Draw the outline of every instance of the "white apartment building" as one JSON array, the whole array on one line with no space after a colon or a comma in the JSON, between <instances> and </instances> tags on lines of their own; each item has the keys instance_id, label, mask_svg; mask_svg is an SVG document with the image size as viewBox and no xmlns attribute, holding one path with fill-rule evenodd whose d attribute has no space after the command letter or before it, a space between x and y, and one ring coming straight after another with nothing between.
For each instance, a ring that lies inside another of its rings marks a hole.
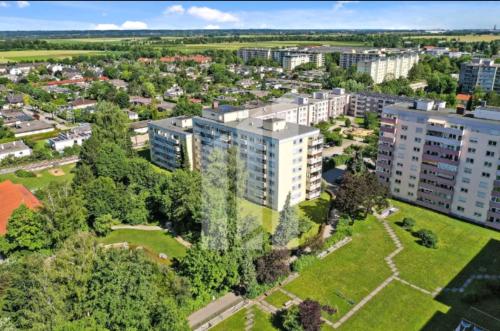
<instances>
[{"instance_id":1,"label":"white apartment building","mask_svg":"<svg viewBox=\"0 0 500 331\"><path fill-rule=\"evenodd\" d=\"M245 163L248 177L245 197L251 201L278 210L282 210L287 194L291 193L291 203L296 204L307 199L313 199L319 197L321 190L322 152L322 139L318 129L286 122L282 119L263 119L249 118L249 110L219 109L209 109L203 111L203 117L193 117L194 150L193 148L194 168L201 171L207 166L208 156L215 149L227 150L231 145L237 148L242 159Z\"/></svg>"},{"instance_id":2,"label":"white apartment building","mask_svg":"<svg viewBox=\"0 0 500 331\"><path fill-rule=\"evenodd\" d=\"M151 158L152 162L160 166L170 170L174 170L182 166L182 158L184 157L188 159L191 171L193 168L193 143L192 120L190 117L182 116L149 122L148 124Z\"/></svg>"},{"instance_id":3,"label":"white apartment building","mask_svg":"<svg viewBox=\"0 0 500 331\"><path fill-rule=\"evenodd\" d=\"M386 106L382 112L377 167L377 173L381 181L389 186L392 195L396 198L414 203L421 206L500 230L500 108L483 108L472 117L455 114L451 109L435 111L426 102L418 104L402 103Z\"/></svg>"},{"instance_id":4,"label":"white apartment building","mask_svg":"<svg viewBox=\"0 0 500 331\"><path fill-rule=\"evenodd\" d=\"M308 54L291 54L283 56L283 59L282 66L284 70L292 71L294 68L303 64L308 63L310 62L310 58Z\"/></svg>"},{"instance_id":5,"label":"white apartment building","mask_svg":"<svg viewBox=\"0 0 500 331\"><path fill-rule=\"evenodd\" d=\"M77 145L81 146L85 140L89 139L91 135L91 128L90 124L86 123L74 128L67 132L60 133L57 137L49 139L48 142L51 147L52 148L57 151L63 151L65 148L70 147Z\"/></svg>"},{"instance_id":6,"label":"white apartment building","mask_svg":"<svg viewBox=\"0 0 500 331\"><path fill-rule=\"evenodd\" d=\"M418 54L414 53L405 53L407 54L391 56L383 58L378 58L371 60L358 62L357 67L357 72L361 73L365 73L371 76L375 84L381 83L385 80L397 79L401 77L407 78L409 70L420 60Z\"/></svg>"},{"instance_id":7,"label":"white apartment building","mask_svg":"<svg viewBox=\"0 0 500 331\"><path fill-rule=\"evenodd\" d=\"M340 54L339 63L342 68L346 69L352 66L357 64L362 61L368 61L380 58L381 57L385 57L385 54L382 53L382 51L377 49L378 50L369 50L359 51L353 50L350 52L344 52Z\"/></svg>"},{"instance_id":8,"label":"white apartment building","mask_svg":"<svg viewBox=\"0 0 500 331\"><path fill-rule=\"evenodd\" d=\"M237 52L237 56L243 59L244 63L246 63L253 58L260 58L268 60L272 58L272 50L268 48L240 48Z\"/></svg>"}]
</instances>

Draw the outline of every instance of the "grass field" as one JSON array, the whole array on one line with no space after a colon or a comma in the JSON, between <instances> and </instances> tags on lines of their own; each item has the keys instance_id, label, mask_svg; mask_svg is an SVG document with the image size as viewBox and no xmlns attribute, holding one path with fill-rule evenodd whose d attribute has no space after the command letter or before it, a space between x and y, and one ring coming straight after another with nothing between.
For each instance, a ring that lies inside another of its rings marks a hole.
<instances>
[{"instance_id":1,"label":"grass field","mask_svg":"<svg viewBox=\"0 0 500 331\"><path fill-rule=\"evenodd\" d=\"M0 63L12 62L33 61L40 61L45 60L51 58L57 58L59 59L71 57L77 55L92 55L96 54L101 53L100 51L78 50L22 50L20 51L0 51Z\"/></svg>"},{"instance_id":2,"label":"grass field","mask_svg":"<svg viewBox=\"0 0 500 331\"><path fill-rule=\"evenodd\" d=\"M257 331L278 331L278 329L273 326L271 320L271 316L258 308L254 306L239 311L235 314L227 319L218 324L210 330L217 331L242 331L245 329L246 315L247 310L252 310L254 314L254 327L250 330Z\"/></svg>"},{"instance_id":3,"label":"grass field","mask_svg":"<svg viewBox=\"0 0 500 331\"><path fill-rule=\"evenodd\" d=\"M178 50L178 51L195 52L203 51L211 49L234 50L245 47L280 47L303 46L307 45L312 46L328 45L333 46L344 46L348 47L359 46L365 46L363 43L357 42L323 41L256 41L254 42L238 42L218 43L196 44L170 45L162 46L163 47Z\"/></svg>"},{"instance_id":4,"label":"grass field","mask_svg":"<svg viewBox=\"0 0 500 331\"><path fill-rule=\"evenodd\" d=\"M100 241L104 244L108 244L124 242L128 242L130 246L141 246L156 260L162 261L158 257L158 253L165 253L169 259L183 257L186 253L186 248L176 241L171 234L160 230L156 231L152 231L129 229L119 229L113 231Z\"/></svg>"},{"instance_id":5,"label":"grass field","mask_svg":"<svg viewBox=\"0 0 500 331\"><path fill-rule=\"evenodd\" d=\"M442 215L437 213L396 201L391 202L401 210L390 216L387 221L394 229L405 248L393 259L399 269L401 278L431 292L439 288L461 287L472 274L500 274L500 233ZM340 330L453 330L462 318L473 321L490 330L500 330L500 298L494 296L487 299L478 299L472 303L463 300L468 296L491 291L486 288L486 281L476 280L463 293L442 291L434 298L398 281L394 280L340 327ZM339 311L328 319L333 321L337 320L391 274L383 258L396 248L378 220L371 217L365 221L357 221L354 225L352 242L301 272L299 277L284 287L303 299L310 298L331 306ZM413 217L416 221L415 231L424 228L430 229L438 235L439 241L437 249L423 248L412 234L402 229L398 224L404 217ZM284 298L274 294L266 300L279 306L283 304Z\"/></svg>"},{"instance_id":6,"label":"grass field","mask_svg":"<svg viewBox=\"0 0 500 331\"><path fill-rule=\"evenodd\" d=\"M277 308L282 308L287 302L291 300L292 299L281 291L280 292L279 290L274 292L265 299L265 301L266 301L272 305Z\"/></svg>"},{"instance_id":7,"label":"grass field","mask_svg":"<svg viewBox=\"0 0 500 331\"><path fill-rule=\"evenodd\" d=\"M290 248L295 247L304 242L308 238L317 234L320 224L325 222L329 205L329 195L323 191L320 198L303 202L298 205L300 214L307 216L315 223L309 231L300 238L292 240L288 245ZM264 230L270 233L274 232L279 221L279 212L253 203L246 200L241 200L241 212L243 216L251 215L255 217L258 224L262 226Z\"/></svg>"},{"instance_id":8,"label":"grass field","mask_svg":"<svg viewBox=\"0 0 500 331\"><path fill-rule=\"evenodd\" d=\"M491 34L475 35L471 34L469 35L445 35L438 34L434 35L414 36L408 37L413 39L416 38L435 39L433 38L450 40L455 39L459 41L466 42L477 42L484 41L488 42L496 40L500 40L500 34L494 34L496 35Z\"/></svg>"},{"instance_id":9,"label":"grass field","mask_svg":"<svg viewBox=\"0 0 500 331\"><path fill-rule=\"evenodd\" d=\"M377 221L374 217L370 216L366 221L358 221L354 225L352 242L301 272L299 277L284 287L287 290L303 299L310 298L318 301L322 304L327 304L338 310L337 314L328 317L333 321L337 320L388 277L391 273L389 267L385 264L384 257L395 249L393 244L386 233L381 223Z\"/></svg>"},{"instance_id":10,"label":"grass field","mask_svg":"<svg viewBox=\"0 0 500 331\"><path fill-rule=\"evenodd\" d=\"M22 184L32 191L35 191L42 188L46 187L49 183L54 182L70 182L74 175L71 171L76 165L72 164L56 167L64 171L64 176L55 176L50 173L50 170L55 168L46 169L35 173L38 177L34 177L26 178L18 177L13 173L8 174L0 175L0 182L8 179L15 183Z\"/></svg>"}]
</instances>

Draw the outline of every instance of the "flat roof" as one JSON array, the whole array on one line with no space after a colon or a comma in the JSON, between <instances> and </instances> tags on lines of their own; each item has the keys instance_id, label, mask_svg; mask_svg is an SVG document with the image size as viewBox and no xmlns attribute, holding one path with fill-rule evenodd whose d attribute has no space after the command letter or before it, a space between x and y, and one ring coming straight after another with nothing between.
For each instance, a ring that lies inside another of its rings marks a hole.
<instances>
[{"instance_id":1,"label":"flat roof","mask_svg":"<svg viewBox=\"0 0 500 331\"><path fill-rule=\"evenodd\" d=\"M273 131L269 130L263 128L263 124L265 120L254 118L249 118L239 121L235 121L223 123L213 120L197 116L192 119L211 122L217 125L232 128L239 130L244 131L258 135L272 138L278 140L282 140L295 137L300 135L309 134L319 134L319 129L311 127L287 122L285 129L277 131Z\"/></svg>"},{"instance_id":2,"label":"flat roof","mask_svg":"<svg viewBox=\"0 0 500 331\"><path fill-rule=\"evenodd\" d=\"M22 150L29 149L29 147L21 140L17 140L19 141L16 141L0 144L0 154L4 154Z\"/></svg>"},{"instance_id":3,"label":"flat roof","mask_svg":"<svg viewBox=\"0 0 500 331\"><path fill-rule=\"evenodd\" d=\"M14 132L15 133L20 133L29 132L47 129L51 128L55 128L50 124L40 120L34 120L32 121L22 122L18 124L17 124L11 128Z\"/></svg>"},{"instance_id":4,"label":"flat roof","mask_svg":"<svg viewBox=\"0 0 500 331\"><path fill-rule=\"evenodd\" d=\"M273 103L248 109L250 114L250 117L262 116L279 112L294 109L296 109L298 105L295 103L285 102L287 103Z\"/></svg>"},{"instance_id":5,"label":"flat roof","mask_svg":"<svg viewBox=\"0 0 500 331\"><path fill-rule=\"evenodd\" d=\"M178 117L173 117L151 122L147 125L155 126L164 129L180 133L191 133L192 131L192 127L186 127L184 128L174 125L175 120L186 120L191 118L187 116L180 116Z\"/></svg>"}]
</instances>

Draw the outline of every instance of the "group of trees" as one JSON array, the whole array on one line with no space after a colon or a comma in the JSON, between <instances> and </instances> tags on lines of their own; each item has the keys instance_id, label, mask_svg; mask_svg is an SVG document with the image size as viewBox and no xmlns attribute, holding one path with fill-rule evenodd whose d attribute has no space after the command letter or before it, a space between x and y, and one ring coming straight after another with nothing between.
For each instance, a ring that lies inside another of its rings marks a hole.
<instances>
[{"instance_id":1,"label":"group of trees","mask_svg":"<svg viewBox=\"0 0 500 331\"><path fill-rule=\"evenodd\" d=\"M325 67L328 75L323 84L325 88L334 88L339 87L344 88L350 92L361 92L373 85L373 80L370 75L363 73L358 73L356 66L352 66L349 68L345 69L339 66L339 57L334 55L327 54L325 61Z\"/></svg>"}]
</instances>

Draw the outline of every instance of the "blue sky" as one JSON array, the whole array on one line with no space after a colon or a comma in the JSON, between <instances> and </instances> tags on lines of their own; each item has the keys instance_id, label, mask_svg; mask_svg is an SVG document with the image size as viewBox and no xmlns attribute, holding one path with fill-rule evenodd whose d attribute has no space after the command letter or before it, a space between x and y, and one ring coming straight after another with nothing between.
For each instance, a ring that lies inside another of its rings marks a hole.
<instances>
[{"instance_id":1,"label":"blue sky","mask_svg":"<svg viewBox=\"0 0 500 331\"><path fill-rule=\"evenodd\" d=\"M492 28L495 23L500 29L500 2L392 2L334 1L330 2L316 1L253 2L171 1L148 2L144 1L119 2L87 1L83 2L33 1L0 1L0 30L32 30L153 29L216 29L233 28L330 29L429 29Z\"/></svg>"}]
</instances>

